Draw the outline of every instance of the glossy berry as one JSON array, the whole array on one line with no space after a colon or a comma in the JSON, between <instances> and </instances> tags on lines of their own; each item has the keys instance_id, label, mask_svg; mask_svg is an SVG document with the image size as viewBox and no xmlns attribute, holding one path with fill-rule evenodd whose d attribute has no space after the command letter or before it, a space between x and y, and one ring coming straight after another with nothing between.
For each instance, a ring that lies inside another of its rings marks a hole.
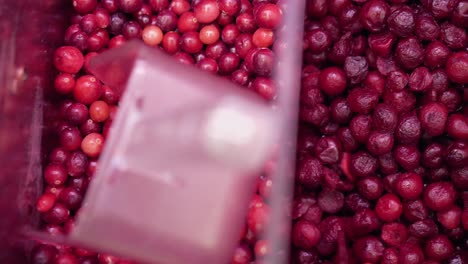
<instances>
[{"instance_id":1,"label":"glossy berry","mask_svg":"<svg viewBox=\"0 0 468 264\"><path fill-rule=\"evenodd\" d=\"M277 5L269 3L262 5L256 10L254 14L255 20L259 27L261 27L271 29L275 29L281 24L282 20L282 11L279 7L278 5Z\"/></svg>"},{"instance_id":2,"label":"glossy berry","mask_svg":"<svg viewBox=\"0 0 468 264\"><path fill-rule=\"evenodd\" d=\"M456 192L454 187L452 183L448 182L435 182L437 183L432 183L427 186L424 191L423 197L425 205L431 209L431 210L438 211L446 209L453 205L456 199Z\"/></svg>"},{"instance_id":3,"label":"glossy berry","mask_svg":"<svg viewBox=\"0 0 468 264\"><path fill-rule=\"evenodd\" d=\"M385 194L378 200L376 206L375 210L377 214L380 219L386 222L390 222L394 221L399 218L403 211L403 208L401 203L399 199L396 195L392 194Z\"/></svg>"},{"instance_id":4,"label":"glossy berry","mask_svg":"<svg viewBox=\"0 0 468 264\"><path fill-rule=\"evenodd\" d=\"M346 87L347 83L346 75L340 68L336 67L330 67L321 71L319 78L319 86L322 91L327 94L331 96L339 95L343 92Z\"/></svg>"},{"instance_id":5,"label":"glossy berry","mask_svg":"<svg viewBox=\"0 0 468 264\"><path fill-rule=\"evenodd\" d=\"M395 189L399 196L403 198L403 199L414 200L418 198L421 194L423 190L423 181L421 176L415 173L409 172L400 175L397 179L395 183Z\"/></svg>"},{"instance_id":6,"label":"glossy berry","mask_svg":"<svg viewBox=\"0 0 468 264\"><path fill-rule=\"evenodd\" d=\"M216 0L200 0L196 5L195 3L194 12L195 16L197 20L201 23L209 23L213 22L217 18L220 13L220 11L218 3Z\"/></svg>"},{"instance_id":7,"label":"glossy berry","mask_svg":"<svg viewBox=\"0 0 468 264\"><path fill-rule=\"evenodd\" d=\"M53 61L56 68L60 71L66 73L74 74L80 71L84 63L84 59L83 55L80 50L74 47L70 46L62 46L55 51Z\"/></svg>"},{"instance_id":8,"label":"glossy berry","mask_svg":"<svg viewBox=\"0 0 468 264\"><path fill-rule=\"evenodd\" d=\"M89 157L94 158L99 156L103 148L104 144L104 139L102 135L98 133L91 133L84 137L81 144L81 148L84 153Z\"/></svg>"},{"instance_id":9,"label":"glossy berry","mask_svg":"<svg viewBox=\"0 0 468 264\"><path fill-rule=\"evenodd\" d=\"M49 211L54 205L56 200L56 196L54 194L48 193L43 193L38 199L36 203L36 208L38 212L43 213Z\"/></svg>"},{"instance_id":10,"label":"glossy berry","mask_svg":"<svg viewBox=\"0 0 468 264\"><path fill-rule=\"evenodd\" d=\"M59 164L49 164L44 170L44 178L46 182L50 185L57 186L64 184L67 178L67 172L63 166Z\"/></svg>"},{"instance_id":11,"label":"glossy berry","mask_svg":"<svg viewBox=\"0 0 468 264\"><path fill-rule=\"evenodd\" d=\"M88 105L99 99L102 94L102 84L94 76L90 75L85 75L77 79L74 91L73 92L74 98L80 103Z\"/></svg>"}]
</instances>

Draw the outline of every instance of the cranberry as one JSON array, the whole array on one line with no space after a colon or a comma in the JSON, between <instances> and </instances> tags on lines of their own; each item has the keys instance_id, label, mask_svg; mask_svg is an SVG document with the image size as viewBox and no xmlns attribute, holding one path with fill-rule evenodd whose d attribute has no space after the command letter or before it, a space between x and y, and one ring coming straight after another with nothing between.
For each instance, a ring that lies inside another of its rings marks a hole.
<instances>
[{"instance_id":1,"label":"cranberry","mask_svg":"<svg viewBox=\"0 0 468 264\"><path fill-rule=\"evenodd\" d=\"M197 20L201 23L210 23L216 20L216 19L220 13L220 11L218 3L216 0L200 0L199 2L195 4L194 9L194 13Z\"/></svg>"},{"instance_id":2,"label":"cranberry","mask_svg":"<svg viewBox=\"0 0 468 264\"><path fill-rule=\"evenodd\" d=\"M372 110L378 103L379 98L377 93L373 90L364 88L355 88L349 92L348 97L348 102L352 111L356 113L367 114L371 112Z\"/></svg>"},{"instance_id":3,"label":"cranberry","mask_svg":"<svg viewBox=\"0 0 468 264\"><path fill-rule=\"evenodd\" d=\"M222 73L226 74L230 74L235 70L237 69L240 62L240 57L236 54L231 52L227 52L220 57L218 61L219 71Z\"/></svg>"},{"instance_id":4,"label":"cranberry","mask_svg":"<svg viewBox=\"0 0 468 264\"><path fill-rule=\"evenodd\" d=\"M450 144L446 149L445 154L445 159L448 165L454 167L462 167L468 164L468 144L464 142L459 141L455 141Z\"/></svg>"},{"instance_id":5,"label":"cranberry","mask_svg":"<svg viewBox=\"0 0 468 264\"><path fill-rule=\"evenodd\" d=\"M346 124L350 119L352 114L349 105L345 99L341 98L336 98L331 104L330 108L330 112L332 120L337 123L340 124Z\"/></svg>"},{"instance_id":6,"label":"cranberry","mask_svg":"<svg viewBox=\"0 0 468 264\"><path fill-rule=\"evenodd\" d=\"M55 148L50 152L49 157L48 159L50 163L64 164L67 159L68 159L69 153L69 152L62 148L58 147L59 148Z\"/></svg>"},{"instance_id":7,"label":"cranberry","mask_svg":"<svg viewBox=\"0 0 468 264\"><path fill-rule=\"evenodd\" d=\"M359 56L350 56L345 59L344 65L344 69L346 73L346 75L350 81L351 84L356 84L362 82L365 78L368 72L368 65L365 57Z\"/></svg>"},{"instance_id":8,"label":"cranberry","mask_svg":"<svg viewBox=\"0 0 468 264\"><path fill-rule=\"evenodd\" d=\"M400 246L399 257L399 263L404 264L422 264L424 260L424 255L420 247L414 243L408 242Z\"/></svg>"},{"instance_id":9,"label":"cranberry","mask_svg":"<svg viewBox=\"0 0 468 264\"><path fill-rule=\"evenodd\" d=\"M412 145L399 145L395 148L394 152L394 156L397 163L402 167L407 170L411 170L415 169L419 166L420 160L420 153L417 147L416 147Z\"/></svg>"},{"instance_id":10,"label":"cranberry","mask_svg":"<svg viewBox=\"0 0 468 264\"><path fill-rule=\"evenodd\" d=\"M390 152L383 155L379 156L379 168L381 173L385 174L389 174L396 173L398 169L398 166L391 152Z\"/></svg>"},{"instance_id":11,"label":"cranberry","mask_svg":"<svg viewBox=\"0 0 468 264\"><path fill-rule=\"evenodd\" d=\"M461 27L462 27L468 23L468 12L467 14L468 7L468 3L466 0L462 0L461 2L460 0L454 9L454 10L451 17L451 22L455 25Z\"/></svg>"},{"instance_id":12,"label":"cranberry","mask_svg":"<svg viewBox=\"0 0 468 264\"><path fill-rule=\"evenodd\" d=\"M380 33L373 33L369 35L368 39L368 43L371 50L375 52L376 55L383 57L387 57L391 54L392 48L396 40L396 38L392 33L388 32L384 32Z\"/></svg>"},{"instance_id":13,"label":"cranberry","mask_svg":"<svg viewBox=\"0 0 468 264\"><path fill-rule=\"evenodd\" d=\"M360 235L364 235L369 234L369 233L379 229L381 225L381 224L376 214L373 210L369 209L362 209L358 211L357 211L352 218L351 222L351 226L354 234Z\"/></svg>"},{"instance_id":14,"label":"cranberry","mask_svg":"<svg viewBox=\"0 0 468 264\"><path fill-rule=\"evenodd\" d=\"M344 204L344 197L343 193L337 191L325 189L321 191L318 197L318 205L322 211L323 211L327 213L335 213L339 212L342 208Z\"/></svg>"},{"instance_id":15,"label":"cranberry","mask_svg":"<svg viewBox=\"0 0 468 264\"><path fill-rule=\"evenodd\" d=\"M365 3L363 7L360 12L360 21L363 26L368 30L372 32L376 32L381 30L385 27L387 18L390 14L390 9L388 5L385 1L381 0L372 0L366 3Z\"/></svg>"},{"instance_id":16,"label":"cranberry","mask_svg":"<svg viewBox=\"0 0 468 264\"><path fill-rule=\"evenodd\" d=\"M245 33L250 34L254 32L256 28L254 16L252 14L248 13L243 13L236 17L236 24L239 30L243 33Z\"/></svg>"},{"instance_id":17,"label":"cranberry","mask_svg":"<svg viewBox=\"0 0 468 264\"><path fill-rule=\"evenodd\" d=\"M434 168L438 168L442 166L443 160L443 153L444 149L442 145L438 143L432 143L427 146L422 154L422 162L425 167Z\"/></svg>"},{"instance_id":18,"label":"cranberry","mask_svg":"<svg viewBox=\"0 0 468 264\"><path fill-rule=\"evenodd\" d=\"M172 31L176 29L178 24L178 20L177 16L173 11L167 10L162 10L155 18L154 23L151 24L158 27L164 32Z\"/></svg>"},{"instance_id":19,"label":"cranberry","mask_svg":"<svg viewBox=\"0 0 468 264\"><path fill-rule=\"evenodd\" d=\"M343 64L347 56L349 56L351 52L351 41L352 39L350 33L346 33L334 44L331 50L328 54L328 59L332 62L339 65Z\"/></svg>"},{"instance_id":20,"label":"cranberry","mask_svg":"<svg viewBox=\"0 0 468 264\"><path fill-rule=\"evenodd\" d=\"M450 55L446 65L446 71L448 76L451 81L462 84L468 84L468 75L467 71L468 67L468 52L458 52L451 55Z\"/></svg>"},{"instance_id":21,"label":"cranberry","mask_svg":"<svg viewBox=\"0 0 468 264\"><path fill-rule=\"evenodd\" d=\"M382 260L381 264L398 264L398 251L396 248L392 247L390 248L386 248L383 253Z\"/></svg>"},{"instance_id":22,"label":"cranberry","mask_svg":"<svg viewBox=\"0 0 468 264\"><path fill-rule=\"evenodd\" d=\"M164 34L162 42L162 46L167 53L172 54L177 53L175 52L179 51L179 47L180 35L176 32L172 32L172 31L165 34Z\"/></svg>"},{"instance_id":23,"label":"cranberry","mask_svg":"<svg viewBox=\"0 0 468 264\"><path fill-rule=\"evenodd\" d=\"M352 50L351 54L355 56L360 55L364 55L367 48L367 37L360 35L361 36L354 37L352 41Z\"/></svg>"},{"instance_id":24,"label":"cranberry","mask_svg":"<svg viewBox=\"0 0 468 264\"><path fill-rule=\"evenodd\" d=\"M396 132L396 137L399 142L403 144L414 144L418 142L421 136L422 131L421 130L421 125L415 113L412 112L407 114L403 114L400 118L397 125Z\"/></svg>"},{"instance_id":25,"label":"cranberry","mask_svg":"<svg viewBox=\"0 0 468 264\"><path fill-rule=\"evenodd\" d=\"M97 133L101 131L101 124L94 121L91 119L89 119L84 122L84 123L80 125L80 130L82 135L85 136L91 133Z\"/></svg>"},{"instance_id":26,"label":"cranberry","mask_svg":"<svg viewBox=\"0 0 468 264\"><path fill-rule=\"evenodd\" d=\"M351 130L348 128L340 128L337 133L337 136L341 142L345 151L352 151L357 149L359 144L355 139L352 134Z\"/></svg>"},{"instance_id":27,"label":"cranberry","mask_svg":"<svg viewBox=\"0 0 468 264\"><path fill-rule=\"evenodd\" d=\"M456 184L457 188L458 188L462 190L467 190L468 188L468 167L464 166L466 167L456 168L454 168L451 172L450 176L451 176L452 181Z\"/></svg>"},{"instance_id":28,"label":"cranberry","mask_svg":"<svg viewBox=\"0 0 468 264\"><path fill-rule=\"evenodd\" d=\"M156 46L160 44L162 42L163 38L163 33L161 29L157 26L149 25L144 28L142 32L142 36L144 43L150 46Z\"/></svg>"},{"instance_id":29,"label":"cranberry","mask_svg":"<svg viewBox=\"0 0 468 264\"><path fill-rule=\"evenodd\" d=\"M65 205L68 209L73 210L78 210L81 205L82 199L83 201L83 196L79 190L72 187L67 187L69 188L65 188L60 194L59 197L59 201Z\"/></svg>"},{"instance_id":30,"label":"cranberry","mask_svg":"<svg viewBox=\"0 0 468 264\"><path fill-rule=\"evenodd\" d=\"M305 108L301 109L300 116L301 120L305 121L313 125L318 127L323 126L327 124L329 120L329 110L325 105L321 104L318 104L310 108Z\"/></svg>"},{"instance_id":31,"label":"cranberry","mask_svg":"<svg viewBox=\"0 0 468 264\"><path fill-rule=\"evenodd\" d=\"M438 211L446 209L453 205L456 199L456 191L452 183L448 182L435 182L437 183L432 183L428 185L424 191L423 197L425 205L434 211Z\"/></svg>"},{"instance_id":32,"label":"cranberry","mask_svg":"<svg viewBox=\"0 0 468 264\"><path fill-rule=\"evenodd\" d=\"M315 155L320 161L326 164L333 164L338 162L341 158L341 145L337 138L333 137L325 137L318 140L318 141L315 145L314 149Z\"/></svg>"},{"instance_id":33,"label":"cranberry","mask_svg":"<svg viewBox=\"0 0 468 264\"><path fill-rule=\"evenodd\" d=\"M60 203L56 203L50 210L43 214L43 217L44 221L50 224L61 224L65 222L69 217L70 216L70 212L65 205L64 205Z\"/></svg>"},{"instance_id":34,"label":"cranberry","mask_svg":"<svg viewBox=\"0 0 468 264\"><path fill-rule=\"evenodd\" d=\"M237 15L240 11L241 7L241 1L239 0L219 0L218 2L220 10L225 13L229 15L233 16Z\"/></svg>"},{"instance_id":35,"label":"cranberry","mask_svg":"<svg viewBox=\"0 0 468 264\"><path fill-rule=\"evenodd\" d=\"M396 35L400 37L406 37L410 36L413 32L415 28L415 22L414 11L408 6L403 5L395 9L389 16L387 21L390 31Z\"/></svg>"},{"instance_id":36,"label":"cranberry","mask_svg":"<svg viewBox=\"0 0 468 264\"><path fill-rule=\"evenodd\" d=\"M415 32L418 38L422 40L429 40L431 41L435 40L439 37L440 33L440 28L436 21L435 21L433 17L424 14L420 14L416 17L415 28Z\"/></svg>"},{"instance_id":37,"label":"cranberry","mask_svg":"<svg viewBox=\"0 0 468 264\"><path fill-rule=\"evenodd\" d=\"M438 136L443 134L446 126L447 121L448 111L446 107L442 104L436 102L432 102L427 104L422 107L419 113L419 119L421 123L422 128L431 136Z\"/></svg>"},{"instance_id":38,"label":"cranberry","mask_svg":"<svg viewBox=\"0 0 468 264\"><path fill-rule=\"evenodd\" d=\"M86 168L88 164L88 160L86 156L83 152L79 151L76 151L71 153L69 158L66 163L66 167L69 175L73 177L77 177L83 175L86 170Z\"/></svg>"},{"instance_id":39,"label":"cranberry","mask_svg":"<svg viewBox=\"0 0 468 264\"><path fill-rule=\"evenodd\" d=\"M258 28L254 33L252 37L252 41L255 46L259 48L267 48L274 44L273 43L275 39L275 34L273 30L262 28Z\"/></svg>"},{"instance_id":40,"label":"cranberry","mask_svg":"<svg viewBox=\"0 0 468 264\"><path fill-rule=\"evenodd\" d=\"M399 246L406 241L408 234L407 228L403 224L399 223L389 223L383 225L382 230L381 237L384 242L391 246L399 247L397 246Z\"/></svg>"},{"instance_id":41,"label":"cranberry","mask_svg":"<svg viewBox=\"0 0 468 264\"><path fill-rule=\"evenodd\" d=\"M390 222L394 221L399 218L403 211L403 208L401 203L399 199L396 195L392 194L385 194L378 200L376 206L375 210L378 217L382 220L386 222Z\"/></svg>"},{"instance_id":42,"label":"cranberry","mask_svg":"<svg viewBox=\"0 0 468 264\"><path fill-rule=\"evenodd\" d=\"M43 193L38 199L36 203L36 208L38 212L43 213L49 211L55 205L56 197L54 194L48 193Z\"/></svg>"},{"instance_id":43,"label":"cranberry","mask_svg":"<svg viewBox=\"0 0 468 264\"><path fill-rule=\"evenodd\" d=\"M305 249L309 249L317 245L320 240L321 236L320 230L312 223L302 220L300 220L294 224L292 232L292 240L294 245L300 248Z\"/></svg>"},{"instance_id":44,"label":"cranberry","mask_svg":"<svg viewBox=\"0 0 468 264\"><path fill-rule=\"evenodd\" d=\"M413 200L419 198L423 190L423 184L422 177L419 175L415 173L409 172L401 174L400 174L395 183L395 188L397 193L404 199Z\"/></svg>"},{"instance_id":45,"label":"cranberry","mask_svg":"<svg viewBox=\"0 0 468 264\"><path fill-rule=\"evenodd\" d=\"M425 220L420 220L415 222L409 226L409 234L417 238L421 238L422 239L431 237L437 234L438 232L438 228L434 221L430 219L423 219Z\"/></svg>"},{"instance_id":46,"label":"cranberry","mask_svg":"<svg viewBox=\"0 0 468 264\"><path fill-rule=\"evenodd\" d=\"M376 159L368 153L363 151L361 151L352 155L351 160L350 169L351 173L357 177L364 177L371 176L375 173L378 168L378 164Z\"/></svg>"},{"instance_id":47,"label":"cranberry","mask_svg":"<svg viewBox=\"0 0 468 264\"><path fill-rule=\"evenodd\" d=\"M58 250L54 246L42 244L39 244L34 247L31 252L31 263L36 264L44 264L53 263L53 262L55 258L58 253Z\"/></svg>"},{"instance_id":48,"label":"cranberry","mask_svg":"<svg viewBox=\"0 0 468 264\"><path fill-rule=\"evenodd\" d=\"M459 227L460 225L461 216L462 212L461 208L456 206L453 206L445 210L437 212L437 219L438 221L444 228L449 229L455 229Z\"/></svg>"},{"instance_id":49,"label":"cranberry","mask_svg":"<svg viewBox=\"0 0 468 264\"><path fill-rule=\"evenodd\" d=\"M88 116L88 108L84 105L80 103L74 103L68 107L65 113L65 115L69 122L75 125L78 125L83 123L87 120Z\"/></svg>"},{"instance_id":50,"label":"cranberry","mask_svg":"<svg viewBox=\"0 0 468 264\"><path fill-rule=\"evenodd\" d=\"M90 105L89 110L89 114L92 120L96 122L103 122L107 120L109 116L109 111L110 113L109 107L107 103L103 101L95 101Z\"/></svg>"},{"instance_id":51,"label":"cranberry","mask_svg":"<svg viewBox=\"0 0 468 264\"><path fill-rule=\"evenodd\" d=\"M412 70L418 66L423 62L424 58L424 52L423 48L418 40L414 38L408 38L399 41L396 48L395 53L396 59L402 67L408 70Z\"/></svg>"},{"instance_id":52,"label":"cranberry","mask_svg":"<svg viewBox=\"0 0 468 264\"><path fill-rule=\"evenodd\" d=\"M61 94L68 94L72 92L75 85L75 80L73 76L73 75L67 73L63 73L56 76L54 83L54 86L56 91Z\"/></svg>"},{"instance_id":53,"label":"cranberry","mask_svg":"<svg viewBox=\"0 0 468 264\"><path fill-rule=\"evenodd\" d=\"M416 200L414 201L408 201L404 203L403 212L404 216L408 221L413 222L427 218L429 214L428 210L426 206L423 202L422 200Z\"/></svg>"},{"instance_id":54,"label":"cranberry","mask_svg":"<svg viewBox=\"0 0 468 264\"><path fill-rule=\"evenodd\" d=\"M442 261L449 258L453 253L454 251L454 247L452 243L446 236L442 235L438 235L438 236L432 238L427 241L425 249L426 255L430 258L435 260Z\"/></svg>"},{"instance_id":55,"label":"cranberry","mask_svg":"<svg viewBox=\"0 0 468 264\"><path fill-rule=\"evenodd\" d=\"M267 48L262 48L255 52L253 55L252 61L254 70L255 73L261 76L270 76L273 70L274 62L274 55L273 51Z\"/></svg>"},{"instance_id":56,"label":"cranberry","mask_svg":"<svg viewBox=\"0 0 468 264\"><path fill-rule=\"evenodd\" d=\"M378 132L372 131L374 132L371 132L367 140L366 147L368 151L372 154L377 155L382 155L391 151L393 147L394 141L393 135L392 135L388 133Z\"/></svg>"},{"instance_id":57,"label":"cranberry","mask_svg":"<svg viewBox=\"0 0 468 264\"><path fill-rule=\"evenodd\" d=\"M411 74L409 80L409 87L411 91L419 92L428 90L432 85L433 78L431 73L428 68L424 67L417 67Z\"/></svg>"},{"instance_id":58,"label":"cranberry","mask_svg":"<svg viewBox=\"0 0 468 264\"><path fill-rule=\"evenodd\" d=\"M357 7L353 5L349 5L345 7L344 7L340 14L338 16L339 22L341 26L343 29L352 33L359 33L362 29L362 24L360 23L360 19L359 15L361 10Z\"/></svg>"},{"instance_id":59,"label":"cranberry","mask_svg":"<svg viewBox=\"0 0 468 264\"><path fill-rule=\"evenodd\" d=\"M72 4L75 10L80 14L84 14L92 12L96 7L97 5L97 0L73 0Z\"/></svg>"},{"instance_id":60,"label":"cranberry","mask_svg":"<svg viewBox=\"0 0 468 264\"><path fill-rule=\"evenodd\" d=\"M404 72L400 70L396 70L389 73L387 77L387 86L390 90L395 91L400 91L404 89L408 83L409 81L409 76Z\"/></svg>"},{"instance_id":61,"label":"cranberry","mask_svg":"<svg viewBox=\"0 0 468 264\"><path fill-rule=\"evenodd\" d=\"M44 178L46 182L50 185L57 186L64 184L67 178L67 172L63 166L64 165L56 164L49 164L44 170Z\"/></svg>"},{"instance_id":62,"label":"cranberry","mask_svg":"<svg viewBox=\"0 0 468 264\"><path fill-rule=\"evenodd\" d=\"M446 22L441 25L441 39L450 49L457 50L462 49L467 46L468 41L468 37L466 32L465 29L457 27L451 24Z\"/></svg>"},{"instance_id":63,"label":"cranberry","mask_svg":"<svg viewBox=\"0 0 468 264\"><path fill-rule=\"evenodd\" d=\"M370 236L361 238L354 242L353 251L356 257L363 263L379 263L382 257L385 248L380 240L373 236Z\"/></svg>"},{"instance_id":64,"label":"cranberry","mask_svg":"<svg viewBox=\"0 0 468 264\"><path fill-rule=\"evenodd\" d=\"M78 72L82 67L84 63L84 59L83 55L80 50L74 47L70 46L62 46L55 51L54 55L54 59L53 61L56 68L60 71L66 73L74 74Z\"/></svg>"},{"instance_id":65,"label":"cranberry","mask_svg":"<svg viewBox=\"0 0 468 264\"><path fill-rule=\"evenodd\" d=\"M104 139L102 135L97 133L91 133L84 137L81 144L81 148L84 153L89 157L98 157L100 154L102 150L104 143Z\"/></svg>"},{"instance_id":66,"label":"cranberry","mask_svg":"<svg viewBox=\"0 0 468 264\"><path fill-rule=\"evenodd\" d=\"M326 51L331 45L332 43L331 39L328 33L322 29L318 28L306 33L305 38L308 44L308 49L312 52L316 54Z\"/></svg>"},{"instance_id":67,"label":"cranberry","mask_svg":"<svg viewBox=\"0 0 468 264\"><path fill-rule=\"evenodd\" d=\"M270 209L267 205L263 205L265 206L251 208L249 211L247 219L247 223L250 230L251 230L256 234L260 234L265 230L270 213Z\"/></svg>"},{"instance_id":68,"label":"cranberry","mask_svg":"<svg viewBox=\"0 0 468 264\"><path fill-rule=\"evenodd\" d=\"M424 63L428 66L432 68L442 67L445 66L447 61L450 54L450 49L441 42L439 41L435 41L431 43L426 47L426 51Z\"/></svg>"},{"instance_id":69,"label":"cranberry","mask_svg":"<svg viewBox=\"0 0 468 264\"><path fill-rule=\"evenodd\" d=\"M298 181L302 184L308 187L315 188L313 187L317 187L321 184L322 176L322 166L319 160L309 157L307 157L299 161L299 165L297 171L297 173Z\"/></svg>"},{"instance_id":70,"label":"cranberry","mask_svg":"<svg viewBox=\"0 0 468 264\"><path fill-rule=\"evenodd\" d=\"M64 149L68 151L72 151L77 149L80 147L81 141L81 135L79 130L75 127L70 127L62 130L59 135L60 144Z\"/></svg>"},{"instance_id":71,"label":"cranberry","mask_svg":"<svg viewBox=\"0 0 468 264\"><path fill-rule=\"evenodd\" d=\"M351 193L345 197L345 208L353 212L356 212L361 210L370 208L370 202L360 195L361 194L355 193Z\"/></svg>"},{"instance_id":72,"label":"cranberry","mask_svg":"<svg viewBox=\"0 0 468 264\"><path fill-rule=\"evenodd\" d=\"M90 104L95 101L99 99L102 94L102 85L94 76L90 75L85 75L77 79L74 91L73 92L74 98L79 102L83 104Z\"/></svg>"},{"instance_id":73,"label":"cranberry","mask_svg":"<svg viewBox=\"0 0 468 264\"><path fill-rule=\"evenodd\" d=\"M251 262L253 257L250 249L247 245L243 244L239 245L238 245L234 252L231 264L246 264Z\"/></svg>"},{"instance_id":74,"label":"cranberry","mask_svg":"<svg viewBox=\"0 0 468 264\"><path fill-rule=\"evenodd\" d=\"M393 92L388 91L388 92L384 94L384 102L387 103L392 106L396 109L398 113L403 113L411 111L414 107L416 103L416 99L414 95L414 94L404 90L405 91Z\"/></svg>"},{"instance_id":75,"label":"cranberry","mask_svg":"<svg viewBox=\"0 0 468 264\"><path fill-rule=\"evenodd\" d=\"M461 96L457 90L453 88L451 88L442 92L439 97L439 102L440 102L446 106L448 111L450 112L454 112L455 111L461 106L462 100Z\"/></svg>"},{"instance_id":76,"label":"cranberry","mask_svg":"<svg viewBox=\"0 0 468 264\"><path fill-rule=\"evenodd\" d=\"M271 29L275 29L281 24L282 20L282 11L279 7L278 5L267 3L268 4L261 5L256 9L254 14L255 20L259 27L261 27Z\"/></svg>"}]
</instances>

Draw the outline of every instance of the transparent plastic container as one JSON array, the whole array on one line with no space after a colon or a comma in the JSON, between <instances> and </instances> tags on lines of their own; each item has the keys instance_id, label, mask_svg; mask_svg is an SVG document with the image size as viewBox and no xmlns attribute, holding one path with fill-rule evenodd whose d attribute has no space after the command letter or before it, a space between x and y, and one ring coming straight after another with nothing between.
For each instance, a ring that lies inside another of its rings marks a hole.
<instances>
[{"instance_id":1,"label":"transparent plastic container","mask_svg":"<svg viewBox=\"0 0 468 264\"><path fill-rule=\"evenodd\" d=\"M0 209L3 215L0 219L0 263L27 263L28 253L35 240L51 243L61 243L83 247L98 251L107 250L124 257L134 257L131 247L126 248L121 245L114 247L96 241L104 242L111 237L91 237L92 229L78 236L62 237L51 237L39 231L39 216L35 209L35 201L42 192L42 168L45 156L56 139L51 131L53 115L56 98L52 90L52 82L55 71L51 62L54 49L62 43L63 35L66 28L71 1L55 0L38 1L28 0L3 0L0 6L0 161L3 167L0 173ZM264 239L270 241L271 251L276 253L268 256L267 263L287 263L289 258L290 208L293 191L295 160L295 150L300 82L304 1L278 1L284 10L283 25L278 31L278 38L274 47L278 62L274 72L274 77L278 91L278 97L271 105L276 117L279 143L275 150L276 165L272 175L273 189L270 201L271 217ZM117 239L128 239L129 245L140 237L129 228ZM182 248L179 254L195 255L190 248ZM228 252L233 243L228 242L225 247L218 245L224 252ZM111 159L111 151L107 151L106 162ZM92 225L96 219L89 218L88 226ZM190 78L181 73L179 78ZM86 223L86 214L80 216ZM142 249L144 255L149 249ZM244 213L234 212L238 216ZM96 188L92 183L90 189ZM86 197L92 200L98 199Z\"/></svg>"}]
</instances>

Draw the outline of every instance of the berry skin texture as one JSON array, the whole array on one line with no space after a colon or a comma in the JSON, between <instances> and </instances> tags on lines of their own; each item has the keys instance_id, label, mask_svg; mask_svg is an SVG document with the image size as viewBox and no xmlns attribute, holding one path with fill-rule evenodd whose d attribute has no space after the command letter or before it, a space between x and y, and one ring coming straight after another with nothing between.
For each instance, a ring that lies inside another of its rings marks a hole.
<instances>
[{"instance_id":1,"label":"berry skin texture","mask_svg":"<svg viewBox=\"0 0 468 264\"><path fill-rule=\"evenodd\" d=\"M448 76L451 81L461 84L468 84L468 52L456 52L458 53L453 53L448 59L446 66L446 71Z\"/></svg>"},{"instance_id":2,"label":"berry skin texture","mask_svg":"<svg viewBox=\"0 0 468 264\"><path fill-rule=\"evenodd\" d=\"M419 119L421 123L422 128L431 136L439 136L443 134L445 130L448 117L448 112L447 108L443 104L435 102L431 102L423 106L420 110L419 115Z\"/></svg>"},{"instance_id":3,"label":"berry skin texture","mask_svg":"<svg viewBox=\"0 0 468 264\"><path fill-rule=\"evenodd\" d=\"M456 199L456 192L455 188L452 183L448 182L438 182L430 184L426 187L423 194L424 204L432 210L437 211L443 210L448 208L454 204Z\"/></svg>"},{"instance_id":4,"label":"berry skin texture","mask_svg":"<svg viewBox=\"0 0 468 264\"><path fill-rule=\"evenodd\" d=\"M322 91L327 94L331 96L339 95L345 90L347 83L346 76L344 72L340 68L336 67L330 67L321 71L319 78L319 86Z\"/></svg>"}]
</instances>

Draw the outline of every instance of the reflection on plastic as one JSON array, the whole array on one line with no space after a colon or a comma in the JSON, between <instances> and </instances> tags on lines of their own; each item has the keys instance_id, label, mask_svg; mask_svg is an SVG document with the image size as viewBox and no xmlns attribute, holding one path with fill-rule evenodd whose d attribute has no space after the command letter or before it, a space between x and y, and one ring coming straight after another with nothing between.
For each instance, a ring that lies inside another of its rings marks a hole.
<instances>
[{"instance_id":1,"label":"reflection on plastic","mask_svg":"<svg viewBox=\"0 0 468 264\"><path fill-rule=\"evenodd\" d=\"M244 221L248 202L254 190L255 178L271 154L271 149L276 140L275 134L278 128L275 124L276 119L270 106L255 95L225 80L190 66L180 64L165 54L135 41L96 57L91 63L91 72L108 85L115 86L124 91L120 109L100 160L100 165L87 194L84 206L79 213L75 228L70 235L72 240L105 252L113 252L126 257L152 263L223 263L230 259Z\"/></svg>"}]
</instances>

